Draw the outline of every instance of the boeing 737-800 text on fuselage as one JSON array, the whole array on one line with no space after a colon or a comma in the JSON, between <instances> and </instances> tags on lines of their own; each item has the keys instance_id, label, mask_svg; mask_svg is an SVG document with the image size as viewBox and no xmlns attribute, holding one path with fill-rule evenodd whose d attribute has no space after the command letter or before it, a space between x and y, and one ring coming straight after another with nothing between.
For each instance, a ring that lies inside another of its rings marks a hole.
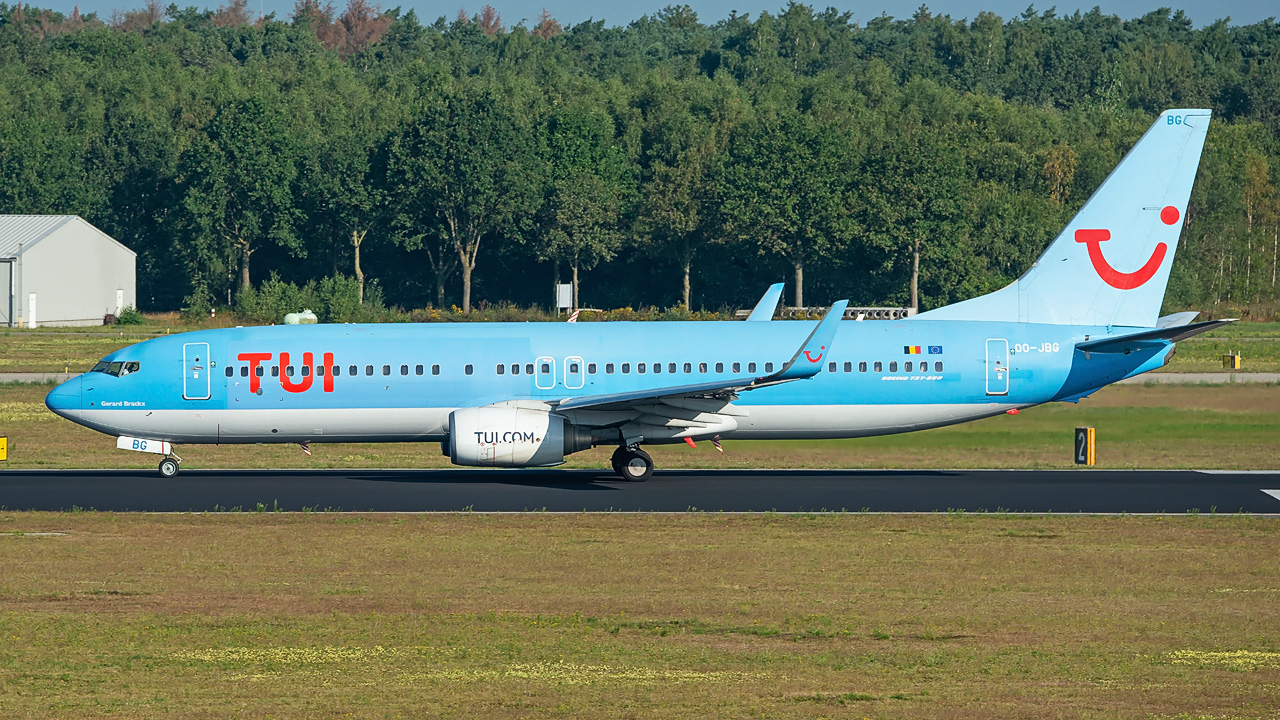
<instances>
[{"instance_id":1,"label":"boeing 737-800 text on fuselage","mask_svg":"<svg viewBox=\"0 0 1280 720\"><path fill-rule=\"evenodd\" d=\"M110 354L92 370L50 391L47 406L63 417L118 438L118 447L162 454L161 474L178 472L174 444L434 441L459 465L519 467L559 465L566 455L598 445L617 445L613 468L626 479L644 480L654 469L642 445L718 438L846 438L913 431L953 424L1052 401L1076 400L1109 383L1163 366L1175 342L1221 323L1189 324L1195 313L1158 317L1210 118L1209 110L1165 111L1038 260L1019 280L1001 290L900 321L844 322L842 300L819 322L771 322L779 287L771 288L748 322L504 323L274 326L200 331L150 340Z\"/></svg>"}]
</instances>

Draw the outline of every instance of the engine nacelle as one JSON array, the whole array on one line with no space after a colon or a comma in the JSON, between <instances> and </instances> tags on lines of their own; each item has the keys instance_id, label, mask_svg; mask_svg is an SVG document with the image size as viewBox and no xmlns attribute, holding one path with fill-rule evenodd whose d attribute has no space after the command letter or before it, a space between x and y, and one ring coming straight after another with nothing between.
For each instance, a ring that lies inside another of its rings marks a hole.
<instances>
[{"instance_id":1,"label":"engine nacelle","mask_svg":"<svg viewBox=\"0 0 1280 720\"><path fill-rule=\"evenodd\" d=\"M448 449L451 463L466 466L518 467L554 466L563 463L565 455L592 447L591 433L566 422L564 417L542 410L502 406L459 409L451 413Z\"/></svg>"}]
</instances>

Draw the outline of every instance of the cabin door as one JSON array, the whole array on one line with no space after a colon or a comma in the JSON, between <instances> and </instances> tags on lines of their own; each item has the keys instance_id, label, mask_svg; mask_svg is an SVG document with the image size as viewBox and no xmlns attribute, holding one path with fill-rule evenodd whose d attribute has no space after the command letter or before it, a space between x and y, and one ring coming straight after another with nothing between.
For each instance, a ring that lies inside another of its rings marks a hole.
<instances>
[{"instance_id":1,"label":"cabin door","mask_svg":"<svg viewBox=\"0 0 1280 720\"><path fill-rule=\"evenodd\" d=\"M189 400L206 400L210 398L210 380L209 343L185 343L183 347L183 361L184 375L183 398Z\"/></svg>"},{"instance_id":2,"label":"cabin door","mask_svg":"<svg viewBox=\"0 0 1280 720\"><path fill-rule=\"evenodd\" d=\"M1007 395L1009 390L1009 347L1007 339L987 339L986 344L986 394L994 396Z\"/></svg>"}]
</instances>

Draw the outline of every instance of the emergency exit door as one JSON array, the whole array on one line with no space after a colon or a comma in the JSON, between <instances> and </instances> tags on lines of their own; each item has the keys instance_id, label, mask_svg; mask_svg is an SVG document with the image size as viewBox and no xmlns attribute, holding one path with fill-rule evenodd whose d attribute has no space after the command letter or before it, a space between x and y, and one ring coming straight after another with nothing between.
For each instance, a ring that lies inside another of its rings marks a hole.
<instances>
[{"instance_id":1,"label":"emergency exit door","mask_svg":"<svg viewBox=\"0 0 1280 720\"><path fill-rule=\"evenodd\" d=\"M188 400L206 400L210 398L209 343L188 343L183 345L183 360L184 374L183 397Z\"/></svg>"},{"instance_id":2,"label":"emergency exit door","mask_svg":"<svg viewBox=\"0 0 1280 720\"><path fill-rule=\"evenodd\" d=\"M1009 388L1009 347L1007 339L987 339L986 344L986 394L994 396L1007 395Z\"/></svg>"}]
</instances>

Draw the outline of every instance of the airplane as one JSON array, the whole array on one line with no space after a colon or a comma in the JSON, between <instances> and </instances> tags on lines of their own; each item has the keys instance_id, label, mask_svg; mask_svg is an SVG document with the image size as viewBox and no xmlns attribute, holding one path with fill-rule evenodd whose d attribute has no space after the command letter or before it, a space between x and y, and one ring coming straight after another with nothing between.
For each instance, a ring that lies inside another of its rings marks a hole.
<instances>
[{"instance_id":1,"label":"airplane","mask_svg":"<svg viewBox=\"0 0 1280 720\"><path fill-rule=\"evenodd\" d=\"M1178 341L1231 321L1192 322L1197 312L1158 317L1210 119L1209 109L1176 109L1163 112L1028 271L1001 290L898 321L844 321L847 300L838 301L820 321L772 321L783 286L772 286L746 321L287 325L204 330L157 338L118 350L48 393L46 405L58 415L117 438L117 448L159 454L162 477L178 474L180 444L297 443L305 450L321 442L436 442L455 465L546 468L581 450L613 444L612 469L625 480L644 481L655 471L645 445L727 439L850 438L908 432L960 423L1055 401L1076 401L1111 383L1159 368L1169 361Z\"/></svg>"}]
</instances>

